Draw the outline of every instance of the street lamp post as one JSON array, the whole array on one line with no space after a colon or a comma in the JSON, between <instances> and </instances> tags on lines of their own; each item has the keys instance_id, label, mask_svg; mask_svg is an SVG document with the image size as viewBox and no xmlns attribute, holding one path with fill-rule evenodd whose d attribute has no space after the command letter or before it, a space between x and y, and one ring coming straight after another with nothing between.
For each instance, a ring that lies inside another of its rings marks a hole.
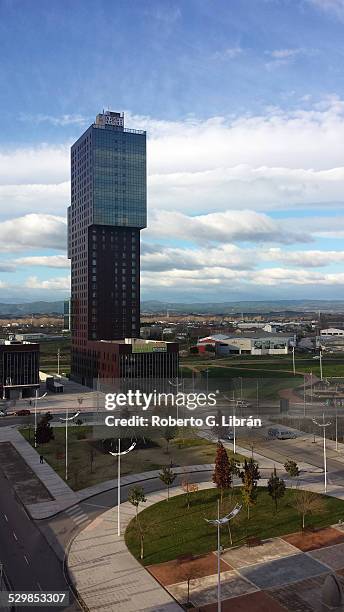
<instances>
[{"instance_id":1,"label":"street lamp post","mask_svg":"<svg viewBox=\"0 0 344 612\"><path fill-rule=\"evenodd\" d=\"M314 423L315 424L323 428L323 443L324 465L324 491L326 494L327 490L327 468L326 447L326 427L327 427L332 424L329 422L325 423L324 412L323 414L323 422L321 423L317 422L314 418L312 419Z\"/></svg>"},{"instance_id":2,"label":"street lamp post","mask_svg":"<svg viewBox=\"0 0 344 612\"><path fill-rule=\"evenodd\" d=\"M135 448L137 442L133 442L130 447L126 450L121 452L121 440L122 439L118 438L118 452L113 452L109 451L109 455L110 454L115 457L118 456L118 465L117 482L118 480L117 489L117 494L118 492L117 499L117 535L119 536L121 535L120 520L120 506L121 502L120 483L120 469L121 465L120 461L121 459L121 455L127 454Z\"/></svg>"},{"instance_id":3,"label":"street lamp post","mask_svg":"<svg viewBox=\"0 0 344 612\"><path fill-rule=\"evenodd\" d=\"M233 398L231 401L228 397L224 396L224 400L225 399L229 402L233 401L233 416L232 414L233 420L233 452L235 456L236 450L236 428L235 423L236 411L236 407L237 401L235 398L235 394L233 390Z\"/></svg>"},{"instance_id":4,"label":"street lamp post","mask_svg":"<svg viewBox=\"0 0 344 612\"><path fill-rule=\"evenodd\" d=\"M58 348L57 353L57 373L59 377L60 374L60 348Z\"/></svg>"},{"instance_id":5,"label":"street lamp post","mask_svg":"<svg viewBox=\"0 0 344 612\"><path fill-rule=\"evenodd\" d=\"M66 408L66 416L65 418L59 417L59 419L63 422L65 422L65 479L67 482L68 478L68 423L76 418L80 413L79 411L74 414L73 416L69 417L68 406Z\"/></svg>"},{"instance_id":6,"label":"street lamp post","mask_svg":"<svg viewBox=\"0 0 344 612\"><path fill-rule=\"evenodd\" d=\"M217 562L218 575L217 594L218 604L217 608L218 612L221 612L221 566L220 555L221 551L220 538L220 527L229 523L229 521L233 518L241 511L242 505L237 504L229 514L221 518L220 517L220 501L218 498L217 509L217 519L205 519L207 523L217 527L217 550L218 564Z\"/></svg>"},{"instance_id":7,"label":"street lamp post","mask_svg":"<svg viewBox=\"0 0 344 612\"><path fill-rule=\"evenodd\" d=\"M320 347L319 356L320 373L321 382L323 380L323 376L322 359L322 351Z\"/></svg>"},{"instance_id":8,"label":"street lamp post","mask_svg":"<svg viewBox=\"0 0 344 612\"><path fill-rule=\"evenodd\" d=\"M295 348L293 345L292 349L292 353L293 367L293 374L295 377L296 372L295 361Z\"/></svg>"},{"instance_id":9,"label":"street lamp post","mask_svg":"<svg viewBox=\"0 0 344 612\"><path fill-rule=\"evenodd\" d=\"M176 395L178 392L178 390L180 386L183 390L183 378L179 383L179 378L177 377L175 382L169 380L168 382L172 387L176 387ZM179 415L179 409L178 402L176 402L176 417L178 421Z\"/></svg>"}]
</instances>

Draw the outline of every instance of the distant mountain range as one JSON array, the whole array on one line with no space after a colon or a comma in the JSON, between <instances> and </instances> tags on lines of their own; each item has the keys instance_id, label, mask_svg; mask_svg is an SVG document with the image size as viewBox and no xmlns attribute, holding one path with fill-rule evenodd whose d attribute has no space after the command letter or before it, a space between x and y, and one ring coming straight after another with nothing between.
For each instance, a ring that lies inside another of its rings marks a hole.
<instances>
[{"instance_id":1,"label":"distant mountain range","mask_svg":"<svg viewBox=\"0 0 344 612\"><path fill-rule=\"evenodd\" d=\"M29 315L34 314L62 314L64 302L62 301L49 302L41 301L33 302L15 304L7 303L0 303L0 315L17 316Z\"/></svg>"},{"instance_id":2,"label":"distant mountain range","mask_svg":"<svg viewBox=\"0 0 344 612\"><path fill-rule=\"evenodd\" d=\"M167 310L171 314L201 314L228 315L242 313L273 313L281 312L290 313L315 312L319 311L324 312L344 312L344 300L284 300L262 301L244 301L232 302L184 303L164 302L151 300L141 302L141 312L148 314L167 314ZM19 316L35 314L63 314L63 301L45 302L47 301L31 302L14 304L8 303L0 303L0 315L5 316Z\"/></svg>"}]
</instances>

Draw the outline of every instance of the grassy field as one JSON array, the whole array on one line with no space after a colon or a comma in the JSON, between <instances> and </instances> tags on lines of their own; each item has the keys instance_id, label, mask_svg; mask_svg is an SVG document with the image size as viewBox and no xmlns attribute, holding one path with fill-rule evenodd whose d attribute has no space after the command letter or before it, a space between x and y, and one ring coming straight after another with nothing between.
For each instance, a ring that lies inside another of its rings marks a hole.
<instances>
[{"instance_id":1,"label":"grassy field","mask_svg":"<svg viewBox=\"0 0 344 612\"><path fill-rule=\"evenodd\" d=\"M277 355L272 357L243 355L234 358L232 357L217 358L201 360L197 357L184 358L182 361L182 368L191 375L192 370L201 372L208 368L210 369L209 376L258 377L293 376L293 367L291 355ZM340 356L325 356L323 358L323 375L332 377L339 376L344 376L344 358ZM314 376L320 376L320 365L318 360L307 357L296 355L295 364L297 373L301 374L313 372Z\"/></svg>"},{"instance_id":2,"label":"grassy field","mask_svg":"<svg viewBox=\"0 0 344 612\"><path fill-rule=\"evenodd\" d=\"M60 348L60 373L64 373L69 374L70 370L70 338L62 338L64 339L49 341L44 341L40 343L40 370L49 374L53 374L57 372L57 352Z\"/></svg>"},{"instance_id":3,"label":"grassy field","mask_svg":"<svg viewBox=\"0 0 344 612\"><path fill-rule=\"evenodd\" d=\"M214 488L192 493L190 510L187 509L186 496L182 495L158 503L140 513L140 518L145 534L145 552L144 565L159 563L174 559L183 554L192 553L196 555L215 550L217 546L217 538L216 529L205 522L204 518L217 517L217 492ZM284 497L280 502L277 514L273 514L272 501L265 488L259 488L257 504L251 511L251 517L248 522L244 508L232 524L233 545L243 544L247 536L255 536L263 539L295 532L300 530L300 518L295 509L294 492L288 488ZM319 496L323 498L324 507L320 514L316 514L306 520L306 526L323 527L335 523L344 516L344 501L335 498ZM139 560L139 540L134 518L126 530L125 538L129 550ZM226 499L222 510L225 514L241 499L240 490L236 488L230 497ZM225 548L231 545L227 528L222 528L221 543Z\"/></svg>"},{"instance_id":4,"label":"grassy field","mask_svg":"<svg viewBox=\"0 0 344 612\"><path fill-rule=\"evenodd\" d=\"M125 475L159 469L172 461L173 465L182 466L211 463L215 461L216 444L194 436L190 432L189 437L173 439L169 444L169 452L167 452L167 444L165 439L155 434L151 435L154 445L137 449L125 456L121 465L121 473ZM101 445L96 443L92 427L74 425L69 428L69 444L68 451L70 463L70 485L75 491L113 478L117 475L117 460L104 450ZM60 476L64 478L65 429L61 427L54 428L55 439L46 444L39 447L38 451ZM26 427L20 430L21 434L33 445L33 430ZM237 460L243 460L241 456L237 454Z\"/></svg>"}]
</instances>

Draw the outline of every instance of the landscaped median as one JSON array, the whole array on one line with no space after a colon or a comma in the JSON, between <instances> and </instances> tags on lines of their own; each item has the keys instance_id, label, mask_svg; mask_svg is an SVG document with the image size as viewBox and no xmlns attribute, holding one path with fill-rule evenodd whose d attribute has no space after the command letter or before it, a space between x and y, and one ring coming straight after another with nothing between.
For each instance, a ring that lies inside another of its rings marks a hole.
<instances>
[{"instance_id":1,"label":"landscaped median","mask_svg":"<svg viewBox=\"0 0 344 612\"><path fill-rule=\"evenodd\" d=\"M136 441L135 452L128 454L122 463L121 472L122 476L160 469L164 465L172 463L176 466L191 466L212 463L216 453L216 442L207 440L197 436L195 432L191 430L179 433L177 429L167 428L160 431L147 431L144 441L139 437ZM109 453L109 446L104 444L102 427L97 439L97 426L73 425L69 426L68 438L69 472L69 486L76 491L113 479L117 474L117 462ZM53 426L54 438L47 443L40 445L37 450L44 456L44 460L63 478L65 474L65 428L60 426ZM30 444L34 447L34 433L33 428L23 427L19 431ZM131 439L122 439L122 445L124 449L131 444ZM239 461L243 460L242 455L236 455ZM234 454L229 451L229 455Z\"/></svg>"},{"instance_id":2,"label":"landscaped median","mask_svg":"<svg viewBox=\"0 0 344 612\"><path fill-rule=\"evenodd\" d=\"M183 607L189 604L210 612L216 603L217 587L216 529L205 522L205 518L216 518L218 493L210 481L198 484L198 489L185 494L186 486L171 488L169 501L165 490L146 495L147 501L139 504L137 520L135 506L127 501L121 505L122 532L125 538L116 535L117 509L113 508L100 516L76 536L72 544L68 559L69 570L76 587L88 608L95 611L104 605L109 612L138 612L144 610L179 610L177 602ZM283 592L297 598L300 585L317 590L314 596L320 602L322 584L331 568L344 571L344 534L339 522L344 516L344 501L335 497L315 494L306 514L306 530L301 533L302 507L297 497L302 491L301 486L321 490L319 485L300 484L297 490L288 487L276 510L263 480L248 520L245 506L231 525L232 547L228 527L221 528L221 574L223 610L247 611L265 609L274 612L286 611L280 604ZM228 513L242 497L238 486L224 493L221 514ZM142 532L144 541L143 559L140 563ZM304 501L303 510L308 506Z\"/></svg>"},{"instance_id":3,"label":"landscaped median","mask_svg":"<svg viewBox=\"0 0 344 612\"><path fill-rule=\"evenodd\" d=\"M213 519L217 517L217 509L218 491L213 488L190 493L190 503L188 508L187 495L179 495L168 500L164 500L144 510L144 503L140 506L142 510L139 515L140 527L144 534L144 556L142 563L147 565L165 562L191 553L197 555L216 550L217 534L213 527L206 522L204 518ZM300 489L287 489L276 513L266 487L259 487L256 503L251 509L249 520L244 507L231 524L231 535L226 527L221 530L221 545L226 548L233 546L244 545L251 537L263 540L273 537L282 536L299 531L302 523L302 509L306 510L305 523L307 528L316 529L337 523L344 518L344 501L331 497L314 494L313 508L307 509L307 501L298 502ZM136 558L140 560L140 531L137 526L137 520L133 519L126 530L125 539L128 548ZM227 515L237 503L242 504L241 489L235 486L224 498L220 508L222 517Z\"/></svg>"}]
</instances>

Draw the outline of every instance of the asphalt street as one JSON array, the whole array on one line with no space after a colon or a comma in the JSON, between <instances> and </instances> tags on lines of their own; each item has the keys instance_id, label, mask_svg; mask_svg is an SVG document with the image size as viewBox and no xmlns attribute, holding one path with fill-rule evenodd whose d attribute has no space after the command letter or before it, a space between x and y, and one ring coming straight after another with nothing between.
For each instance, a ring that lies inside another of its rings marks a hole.
<instances>
[{"instance_id":1,"label":"asphalt street","mask_svg":"<svg viewBox=\"0 0 344 612\"><path fill-rule=\"evenodd\" d=\"M0 470L0 559L4 566L4 570L13 591L70 591L70 605L62 608L71 612L81 609L71 592L64 576L63 564L57 557L36 525L29 517L6 479ZM41 612L43 608L36 608Z\"/></svg>"}]
</instances>

